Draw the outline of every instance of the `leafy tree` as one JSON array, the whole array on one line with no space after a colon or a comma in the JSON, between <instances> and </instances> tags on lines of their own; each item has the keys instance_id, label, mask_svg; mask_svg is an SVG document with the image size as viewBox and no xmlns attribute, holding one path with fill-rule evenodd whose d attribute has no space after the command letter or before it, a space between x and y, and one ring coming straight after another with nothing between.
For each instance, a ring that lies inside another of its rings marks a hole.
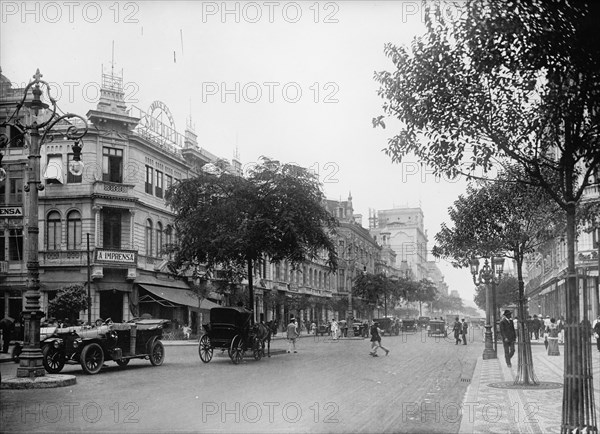
<instances>
[{"instance_id":1,"label":"leafy tree","mask_svg":"<svg viewBox=\"0 0 600 434\"><path fill-rule=\"evenodd\" d=\"M365 273L360 273L355 279L353 283L353 296L359 297L369 305L376 306L383 305L385 314L387 314L388 307L391 312L396 304L403 296L400 281L393 279L382 273L377 274Z\"/></svg>"},{"instance_id":2,"label":"leafy tree","mask_svg":"<svg viewBox=\"0 0 600 434\"><path fill-rule=\"evenodd\" d=\"M413 41L410 49L386 45L385 51L397 69L392 73L385 71L374 75L381 85L379 93L385 100L384 113L401 121L399 133L389 140L386 151L395 162L413 153L438 174L472 176L476 167L487 171L494 165L508 159L520 164L527 176L520 181L542 187L563 210L567 221L568 278L567 283L567 324L579 324L579 295L576 284L575 259L576 208L585 188L591 181L591 175L600 164L599 128L600 104L598 84L600 80L600 46L597 29L600 7L598 2L534 1L529 2L472 0L465 2L458 17L447 19L439 4L425 14L426 34ZM577 376L575 381L565 381L563 400L563 430L590 425L595 417L588 390L592 390L591 375ZM584 357L583 344L574 339L567 339L565 351L565 378L572 378L578 369L590 364L589 355ZM374 126L383 125L383 115L373 119ZM573 355L578 365L567 360L567 355Z\"/></svg>"},{"instance_id":3,"label":"leafy tree","mask_svg":"<svg viewBox=\"0 0 600 434\"><path fill-rule=\"evenodd\" d=\"M82 285L74 284L59 289L55 298L49 302L48 309L48 315L61 320L66 319L69 323L75 325L79 317L80 312L88 308L88 303L86 291Z\"/></svg>"},{"instance_id":4,"label":"leafy tree","mask_svg":"<svg viewBox=\"0 0 600 434\"><path fill-rule=\"evenodd\" d=\"M377 305L379 302L380 295L382 291L381 282L377 275L370 273L359 273L355 278L352 289L353 295L365 301L365 302Z\"/></svg>"},{"instance_id":5,"label":"leafy tree","mask_svg":"<svg viewBox=\"0 0 600 434\"><path fill-rule=\"evenodd\" d=\"M496 299L497 307L504 306L517 303L519 296L519 284L518 279L513 276L507 275L502 278L496 286ZM486 309L486 295L484 286L478 286L476 289L476 293L474 297L474 301L479 308L485 311Z\"/></svg>"},{"instance_id":6,"label":"leafy tree","mask_svg":"<svg viewBox=\"0 0 600 434\"><path fill-rule=\"evenodd\" d=\"M461 195L449 212L454 228L449 228L445 223L435 237L436 243L433 249L434 256L452 258L453 264L459 267L465 266L470 258L477 257L507 256L515 261L517 270L517 297L510 301L519 301L519 318L526 318L524 286L522 269L525 255L532 252L542 243L562 232L564 225L560 209L543 191L528 185L509 181L519 169L512 166L510 173L501 172L496 181L477 188L469 185L466 196ZM537 381L533 372L533 362L526 324L523 320L519 325L525 346L519 346L519 358L524 362L519 364L518 381L527 384ZM496 300L495 307L505 304L504 296L512 296L511 292L500 291L497 286L495 296ZM485 306L485 294L482 290L476 297L476 301L480 307Z\"/></svg>"},{"instance_id":7,"label":"leafy tree","mask_svg":"<svg viewBox=\"0 0 600 434\"><path fill-rule=\"evenodd\" d=\"M438 299L439 295L434 283L427 279L423 279L419 282L420 284L420 288L418 298L420 305L420 311L421 309L421 303L427 303L431 307L432 303Z\"/></svg>"},{"instance_id":8,"label":"leafy tree","mask_svg":"<svg viewBox=\"0 0 600 434\"><path fill-rule=\"evenodd\" d=\"M470 306L465 306L463 309L463 313L467 316L469 316L473 318L475 317L479 317L480 316L480 312L476 309Z\"/></svg>"},{"instance_id":9,"label":"leafy tree","mask_svg":"<svg viewBox=\"0 0 600 434\"><path fill-rule=\"evenodd\" d=\"M239 176L220 170L201 171L198 175L173 185L166 194L167 203L175 210L175 225L179 242L168 250L174 255L170 267L179 275L204 265L208 274L218 269L234 279L244 274L248 279L248 303L253 307L253 263L267 257L272 262L289 261L294 267L306 261L319 260L327 264L333 272L337 267L337 256L331 236L338 222L326 209L323 204L324 198L318 178L308 170L291 164L283 164L263 157L263 162L252 169L246 177Z\"/></svg>"},{"instance_id":10,"label":"leafy tree","mask_svg":"<svg viewBox=\"0 0 600 434\"><path fill-rule=\"evenodd\" d=\"M402 283L406 291L406 300L410 302L419 302L419 314L422 315L422 303L431 303L437 299L438 293L433 283L427 279L423 279L420 281L404 280Z\"/></svg>"}]
</instances>

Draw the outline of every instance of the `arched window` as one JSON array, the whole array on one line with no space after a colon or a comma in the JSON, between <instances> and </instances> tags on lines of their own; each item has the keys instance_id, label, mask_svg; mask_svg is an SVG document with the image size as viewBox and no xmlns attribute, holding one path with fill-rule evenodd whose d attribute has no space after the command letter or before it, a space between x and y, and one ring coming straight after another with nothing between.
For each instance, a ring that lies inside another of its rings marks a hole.
<instances>
[{"instance_id":1,"label":"arched window","mask_svg":"<svg viewBox=\"0 0 600 434\"><path fill-rule=\"evenodd\" d=\"M77 250L81 248L82 230L82 226L81 215L79 211L74 210L68 213L67 218L67 250Z\"/></svg>"},{"instance_id":2,"label":"arched window","mask_svg":"<svg viewBox=\"0 0 600 434\"><path fill-rule=\"evenodd\" d=\"M173 229L171 225L167 225L165 231L165 244L168 246L172 244L173 242Z\"/></svg>"},{"instance_id":3,"label":"arched window","mask_svg":"<svg viewBox=\"0 0 600 434\"><path fill-rule=\"evenodd\" d=\"M146 225L146 232L145 236L146 246L146 256L152 256L153 254L153 225L151 220L147 218Z\"/></svg>"},{"instance_id":4,"label":"arched window","mask_svg":"<svg viewBox=\"0 0 600 434\"><path fill-rule=\"evenodd\" d=\"M159 257L161 256L164 249L163 242L163 227L161 222L157 222L156 233L156 256Z\"/></svg>"},{"instance_id":5,"label":"arched window","mask_svg":"<svg viewBox=\"0 0 600 434\"><path fill-rule=\"evenodd\" d=\"M61 243L61 218L59 212L53 211L48 214L47 219L47 250L59 250Z\"/></svg>"}]
</instances>

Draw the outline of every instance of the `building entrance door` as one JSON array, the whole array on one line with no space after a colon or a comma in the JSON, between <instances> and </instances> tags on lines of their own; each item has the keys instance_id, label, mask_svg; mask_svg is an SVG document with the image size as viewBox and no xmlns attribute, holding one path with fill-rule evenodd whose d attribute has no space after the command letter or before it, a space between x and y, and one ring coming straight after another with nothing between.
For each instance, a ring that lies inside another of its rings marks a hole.
<instances>
[{"instance_id":1,"label":"building entrance door","mask_svg":"<svg viewBox=\"0 0 600 434\"><path fill-rule=\"evenodd\" d=\"M100 294L100 314L101 318L105 320L111 318L113 322L123 322L123 293L120 291L101 291Z\"/></svg>"}]
</instances>

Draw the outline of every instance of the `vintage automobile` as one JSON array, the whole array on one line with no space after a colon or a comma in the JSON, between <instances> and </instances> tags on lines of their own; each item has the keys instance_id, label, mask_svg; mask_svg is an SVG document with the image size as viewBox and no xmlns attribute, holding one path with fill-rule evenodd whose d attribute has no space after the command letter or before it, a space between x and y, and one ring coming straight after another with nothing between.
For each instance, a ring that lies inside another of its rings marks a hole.
<instances>
[{"instance_id":1,"label":"vintage automobile","mask_svg":"<svg viewBox=\"0 0 600 434\"><path fill-rule=\"evenodd\" d=\"M364 320L355 319L353 325L354 332L354 336L359 337L357 336L368 337L369 335L369 325L368 321Z\"/></svg>"},{"instance_id":2,"label":"vintage automobile","mask_svg":"<svg viewBox=\"0 0 600 434\"><path fill-rule=\"evenodd\" d=\"M431 320L428 325L427 328L427 332L428 336L440 336L447 337L447 331L446 324L444 321L436 320Z\"/></svg>"},{"instance_id":3,"label":"vintage automobile","mask_svg":"<svg viewBox=\"0 0 600 434\"><path fill-rule=\"evenodd\" d=\"M428 326L430 322L430 317L424 316L420 316L417 321L418 325L418 327L422 330L427 329Z\"/></svg>"},{"instance_id":4,"label":"vintage automobile","mask_svg":"<svg viewBox=\"0 0 600 434\"><path fill-rule=\"evenodd\" d=\"M402 319L401 324L401 329L403 333L410 332L417 332L417 328L418 328L416 319L407 318L409 319Z\"/></svg>"},{"instance_id":5,"label":"vintage automobile","mask_svg":"<svg viewBox=\"0 0 600 434\"><path fill-rule=\"evenodd\" d=\"M380 328L383 332L383 334L392 335L399 335L400 329L400 325L399 321L395 318L389 317L383 317L385 318L374 319L373 321L378 323Z\"/></svg>"},{"instance_id":6,"label":"vintage automobile","mask_svg":"<svg viewBox=\"0 0 600 434\"><path fill-rule=\"evenodd\" d=\"M114 361L120 366L126 366L132 358L148 359L153 366L159 366L163 363L165 354L164 347L161 341L163 328L170 321L161 319L136 319L126 323L113 323L109 318L102 326L92 328L79 326L75 327L57 328L54 333L41 342L43 357L43 364L47 372L54 374L60 372L66 363L79 363L86 374L96 374L101 370L105 361Z\"/></svg>"},{"instance_id":7,"label":"vintage automobile","mask_svg":"<svg viewBox=\"0 0 600 434\"><path fill-rule=\"evenodd\" d=\"M321 336L328 335L331 333L330 326L330 324L328 323L319 323L319 324L317 327L317 334Z\"/></svg>"}]
</instances>

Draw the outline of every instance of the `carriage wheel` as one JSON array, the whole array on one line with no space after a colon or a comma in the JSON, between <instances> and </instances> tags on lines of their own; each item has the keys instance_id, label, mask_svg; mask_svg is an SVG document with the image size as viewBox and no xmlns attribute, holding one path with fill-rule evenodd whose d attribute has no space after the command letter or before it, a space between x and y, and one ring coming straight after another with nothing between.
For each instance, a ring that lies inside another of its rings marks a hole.
<instances>
[{"instance_id":1,"label":"carriage wheel","mask_svg":"<svg viewBox=\"0 0 600 434\"><path fill-rule=\"evenodd\" d=\"M244 354L244 349L243 340L240 335L236 335L233 339L231 343L230 350L230 358L234 364L238 364L242 361Z\"/></svg>"},{"instance_id":2,"label":"carriage wheel","mask_svg":"<svg viewBox=\"0 0 600 434\"><path fill-rule=\"evenodd\" d=\"M212 348L209 336L205 334L200 340L198 349L201 360L205 363L207 363L211 361L213 354L213 348Z\"/></svg>"},{"instance_id":3,"label":"carriage wheel","mask_svg":"<svg viewBox=\"0 0 600 434\"><path fill-rule=\"evenodd\" d=\"M259 360L260 360L263 354L263 349L261 343L259 339L254 339L253 346L253 351L254 359L258 361Z\"/></svg>"},{"instance_id":4,"label":"carriage wheel","mask_svg":"<svg viewBox=\"0 0 600 434\"><path fill-rule=\"evenodd\" d=\"M130 359L121 359L119 360L115 360L118 366L123 367L127 366L130 361Z\"/></svg>"}]
</instances>

